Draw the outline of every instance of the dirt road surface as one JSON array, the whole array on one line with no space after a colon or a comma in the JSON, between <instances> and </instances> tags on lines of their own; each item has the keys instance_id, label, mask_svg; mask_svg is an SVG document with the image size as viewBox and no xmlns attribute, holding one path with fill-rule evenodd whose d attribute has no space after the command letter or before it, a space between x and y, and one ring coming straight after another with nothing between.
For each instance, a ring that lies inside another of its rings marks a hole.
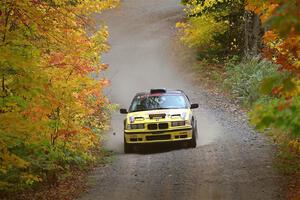
<instances>
[{"instance_id":1,"label":"dirt road surface","mask_svg":"<svg viewBox=\"0 0 300 200\"><path fill-rule=\"evenodd\" d=\"M282 191L284 180L274 167L274 146L265 138L257 133L247 125L247 117L242 113L230 102L219 95L209 93L184 78L182 74L178 72L179 59L174 58L174 51L172 44L175 34L175 23L184 17L178 0L123 0L119 8L100 14L96 16L97 23L102 24L104 20L109 25L111 50L102 60L111 65L105 76L111 80L112 84L107 93L112 101L128 109L131 100L136 92L163 87L177 89L184 89L193 103L199 103L200 108L195 111L198 121L199 136L197 148L193 149L176 148L167 146L151 146L143 150L138 154L123 154L123 144L122 121L124 116L115 112L112 117L112 130L107 136L106 147L116 153L116 158L112 165L100 167L90 174L89 181L89 191L81 196L80 200L123 200L150 200L154 199L171 200L178 200L182 199L193 200L269 200L284 199L284 191Z\"/></svg>"}]
</instances>

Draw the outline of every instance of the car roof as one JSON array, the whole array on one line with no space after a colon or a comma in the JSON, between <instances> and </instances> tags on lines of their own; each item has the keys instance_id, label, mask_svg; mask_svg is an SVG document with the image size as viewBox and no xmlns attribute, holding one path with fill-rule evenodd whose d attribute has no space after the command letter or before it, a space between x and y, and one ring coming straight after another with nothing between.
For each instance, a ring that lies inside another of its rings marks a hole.
<instances>
[{"instance_id":1,"label":"car roof","mask_svg":"<svg viewBox=\"0 0 300 200\"><path fill-rule=\"evenodd\" d=\"M142 92L136 93L135 97L133 98L136 98L137 96L141 96L148 95L146 96L153 94L174 94L183 95L190 101L189 97L181 90L177 89L152 89L148 92Z\"/></svg>"},{"instance_id":2,"label":"car roof","mask_svg":"<svg viewBox=\"0 0 300 200\"><path fill-rule=\"evenodd\" d=\"M144 95L157 94L161 94L159 93L164 94L162 93L169 94L182 94L186 95L185 94L182 90L174 89L176 90L172 89L158 88L160 89L150 89L150 91L148 92L140 92L135 95L137 96Z\"/></svg>"},{"instance_id":3,"label":"car roof","mask_svg":"<svg viewBox=\"0 0 300 200\"><path fill-rule=\"evenodd\" d=\"M150 95L149 96L153 94L173 94L184 95L188 101L189 103L190 101L190 100L188 96L181 90L177 89L150 89L150 91L148 92L142 92L136 93L136 94L132 101L133 102L135 98L137 98L139 96L146 96ZM132 103L131 104L132 106Z\"/></svg>"}]
</instances>

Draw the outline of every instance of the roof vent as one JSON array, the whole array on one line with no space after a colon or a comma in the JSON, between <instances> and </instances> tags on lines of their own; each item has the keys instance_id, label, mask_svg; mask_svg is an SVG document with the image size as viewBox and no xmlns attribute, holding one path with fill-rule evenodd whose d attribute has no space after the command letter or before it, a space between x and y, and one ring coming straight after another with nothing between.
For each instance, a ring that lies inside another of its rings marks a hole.
<instances>
[{"instance_id":1,"label":"roof vent","mask_svg":"<svg viewBox=\"0 0 300 200\"><path fill-rule=\"evenodd\" d=\"M162 93L166 93L166 89L151 89L150 92L151 94Z\"/></svg>"}]
</instances>

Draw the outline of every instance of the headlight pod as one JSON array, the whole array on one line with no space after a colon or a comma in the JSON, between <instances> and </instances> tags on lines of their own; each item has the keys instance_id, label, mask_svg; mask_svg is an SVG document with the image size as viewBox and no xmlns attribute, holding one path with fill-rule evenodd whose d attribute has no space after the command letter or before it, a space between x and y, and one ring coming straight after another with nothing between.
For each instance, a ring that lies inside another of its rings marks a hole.
<instances>
[{"instance_id":1,"label":"headlight pod","mask_svg":"<svg viewBox=\"0 0 300 200\"><path fill-rule=\"evenodd\" d=\"M132 116L130 117L129 118L130 123L133 123L135 121L135 117Z\"/></svg>"},{"instance_id":2,"label":"headlight pod","mask_svg":"<svg viewBox=\"0 0 300 200\"><path fill-rule=\"evenodd\" d=\"M171 122L171 126L175 127L178 126L185 126L186 121L173 121L175 122Z\"/></svg>"},{"instance_id":3,"label":"headlight pod","mask_svg":"<svg viewBox=\"0 0 300 200\"><path fill-rule=\"evenodd\" d=\"M186 118L187 114L188 113L184 112L182 114L181 112L181 117L184 121Z\"/></svg>"},{"instance_id":4,"label":"headlight pod","mask_svg":"<svg viewBox=\"0 0 300 200\"><path fill-rule=\"evenodd\" d=\"M127 129L144 129L145 127L145 125L143 124L129 124L127 127Z\"/></svg>"},{"instance_id":5,"label":"headlight pod","mask_svg":"<svg viewBox=\"0 0 300 200\"><path fill-rule=\"evenodd\" d=\"M191 120L186 120L185 123L185 125L191 125Z\"/></svg>"}]
</instances>

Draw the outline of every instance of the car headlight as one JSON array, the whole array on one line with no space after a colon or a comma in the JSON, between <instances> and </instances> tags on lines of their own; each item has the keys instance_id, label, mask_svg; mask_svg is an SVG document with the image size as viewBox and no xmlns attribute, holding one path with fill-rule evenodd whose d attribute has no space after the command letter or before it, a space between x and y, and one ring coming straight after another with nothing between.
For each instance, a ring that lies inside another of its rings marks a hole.
<instances>
[{"instance_id":1,"label":"car headlight","mask_svg":"<svg viewBox=\"0 0 300 200\"><path fill-rule=\"evenodd\" d=\"M186 118L187 114L188 113L184 112L181 114L181 117L184 121Z\"/></svg>"},{"instance_id":2,"label":"car headlight","mask_svg":"<svg viewBox=\"0 0 300 200\"><path fill-rule=\"evenodd\" d=\"M131 116L129 118L130 123L133 123L135 121L135 117Z\"/></svg>"},{"instance_id":3,"label":"car headlight","mask_svg":"<svg viewBox=\"0 0 300 200\"><path fill-rule=\"evenodd\" d=\"M173 121L175 122L171 122L171 126L174 126L172 127L177 126L185 126L186 121Z\"/></svg>"},{"instance_id":4,"label":"car headlight","mask_svg":"<svg viewBox=\"0 0 300 200\"><path fill-rule=\"evenodd\" d=\"M191 125L191 120L186 120L185 123L185 125Z\"/></svg>"},{"instance_id":5,"label":"car headlight","mask_svg":"<svg viewBox=\"0 0 300 200\"><path fill-rule=\"evenodd\" d=\"M129 124L127 127L127 129L144 129L145 127L145 125L143 124Z\"/></svg>"}]
</instances>

